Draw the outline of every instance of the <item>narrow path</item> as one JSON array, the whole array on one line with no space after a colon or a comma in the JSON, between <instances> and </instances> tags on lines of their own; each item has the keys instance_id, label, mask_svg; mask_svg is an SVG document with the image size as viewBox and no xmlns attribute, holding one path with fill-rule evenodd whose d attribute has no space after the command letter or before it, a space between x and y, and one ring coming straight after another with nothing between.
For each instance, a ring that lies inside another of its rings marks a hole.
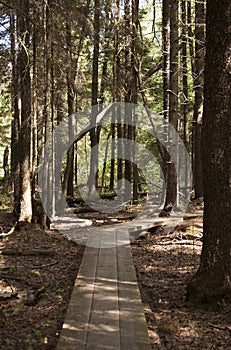
<instances>
[{"instance_id":1,"label":"narrow path","mask_svg":"<svg viewBox=\"0 0 231 350\"><path fill-rule=\"evenodd\" d=\"M153 226L160 225L161 220L144 220L140 222L133 222L111 227L93 228L88 232L88 241L80 268L74 287L68 308L57 348L57 350L105 350L109 349L126 350L147 350L152 348L148 336L147 327L142 304L130 247L131 232L141 230Z\"/></svg>"}]
</instances>

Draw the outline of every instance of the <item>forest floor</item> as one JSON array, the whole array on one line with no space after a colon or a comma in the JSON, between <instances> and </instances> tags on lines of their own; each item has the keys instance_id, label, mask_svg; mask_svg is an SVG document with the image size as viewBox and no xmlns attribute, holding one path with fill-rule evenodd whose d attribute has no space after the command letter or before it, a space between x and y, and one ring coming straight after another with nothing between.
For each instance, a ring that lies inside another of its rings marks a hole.
<instances>
[{"instance_id":1,"label":"forest floor","mask_svg":"<svg viewBox=\"0 0 231 350\"><path fill-rule=\"evenodd\" d=\"M149 336L151 340L153 349L160 350L165 349L174 350L197 349L206 350L219 349L226 350L231 349L231 305L220 305L219 310L208 310L204 304L204 309L196 309L188 305L185 301L187 283L191 277L198 269L202 244L202 218L187 220L170 232L166 232L164 228L159 229L155 234L144 240L139 240L132 244L132 251L137 274L138 281L145 310L145 314L148 326Z\"/></svg>"},{"instance_id":2,"label":"forest floor","mask_svg":"<svg viewBox=\"0 0 231 350\"><path fill-rule=\"evenodd\" d=\"M10 230L14 224L12 215L8 213L7 206L1 205L0 218L0 350L55 350L73 286L82 258L84 247L69 240L54 230L42 231L38 226L25 224L15 229L13 233L7 235L1 234ZM231 307L227 305L221 305L220 310L196 310L185 305L186 284L198 267L202 243L202 218L198 217L183 222L171 231L163 227L140 238L132 244L132 250L147 321L149 334L153 349L169 349L173 350L196 349L231 349ZM111 220L101 214L93 213L86 213L82 216L92 220L95 226L111 224ZM134 216L134 210L129 209L121 212L112 219L113 223L131 220Z\"/></svg>"}]
</instances>

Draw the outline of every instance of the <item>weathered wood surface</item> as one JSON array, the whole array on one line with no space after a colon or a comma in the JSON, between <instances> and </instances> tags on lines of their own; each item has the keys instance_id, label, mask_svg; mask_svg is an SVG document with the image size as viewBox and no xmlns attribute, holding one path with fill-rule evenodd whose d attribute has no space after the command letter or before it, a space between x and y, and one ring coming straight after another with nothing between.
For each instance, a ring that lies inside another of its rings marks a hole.
<instances>
[{"instance_id":1,"label":"weathered wood surface","mask_svg":"<svg viewBox=\"0 0 231 350\"><path fill-rule=\"evenodd\" d=\"M127 349L136 350L147 350L151 348L148 336L147 328L135 272L129 241L128 228L118 229L113 227L106 230L96 229L92 233L88 238L88 245L85 251L78 276L76 280L72 295L66 315L65 320L57 348L57 350L91 350L112 349L123 350Z\"/></svg>"},{"instance_id":2,"label":"weathered wood surface","mask_svg":"<svg viewBox=\"0 0 231 350\"><path fill-rule=\"evenodd\" d=\"M105 350L109 349L124 350L150 350L151 346L149 341L146 323L130 247L130 242L138 237L140 231L153 227L163 225L174 226L184 219L176 216L167 218L152 218L141 220L137 220L119 225L108 226L99 228L91 227L87 234L88 238L87 244L81 265L74 287L71 299L68 308L59 341L57 350ZM71 238L75 239L72 224L71 229Z\"/></svg>"}]
</instances>

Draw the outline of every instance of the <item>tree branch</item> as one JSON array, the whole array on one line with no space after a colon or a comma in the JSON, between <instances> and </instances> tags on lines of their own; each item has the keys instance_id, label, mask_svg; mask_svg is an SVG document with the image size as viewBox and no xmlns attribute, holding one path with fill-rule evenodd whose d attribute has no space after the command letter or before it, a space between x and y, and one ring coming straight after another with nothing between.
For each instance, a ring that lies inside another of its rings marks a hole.
<instances>
[{"instance_id":1,"label":"tree branch","mask_svg":"<svg viewBox=\"0 0 231 350\"><path fill-rule=\"evenodd\" d=\"M0 4L1 4L7 8L13 10L14 10L19 13L26 17L34 26L35 24L35 22L28 16L22 11L18 8L19 7L13 6L8 4L3 1L0 0Z\"/></svg>"}]
</instances>

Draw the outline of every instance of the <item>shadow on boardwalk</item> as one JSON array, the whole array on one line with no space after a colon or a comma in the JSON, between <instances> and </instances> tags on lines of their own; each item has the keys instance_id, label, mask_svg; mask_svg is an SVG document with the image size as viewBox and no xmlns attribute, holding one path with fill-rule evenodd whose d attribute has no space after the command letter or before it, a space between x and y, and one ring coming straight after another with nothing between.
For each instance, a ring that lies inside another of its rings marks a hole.
<instances>
[{"instance_id":1,"label":"shadow on boardwalk","mask_svg":"<svg viewBox=\"0 0 231 350\"><path fill-rule=\"evenodd\" d=\"M58 345L57 350L76 349L125 349L141 350L152 349L148 338L147 327L144 315L143 308L137 283L129 241L128 233L128 229L110 228L105 229L100 229L94 230L93 234L88 237L88 242L90 246L87 246L85 252L69 305ZM112 246L106 249L105 246Z\"/></svg>"}]
</instances>

